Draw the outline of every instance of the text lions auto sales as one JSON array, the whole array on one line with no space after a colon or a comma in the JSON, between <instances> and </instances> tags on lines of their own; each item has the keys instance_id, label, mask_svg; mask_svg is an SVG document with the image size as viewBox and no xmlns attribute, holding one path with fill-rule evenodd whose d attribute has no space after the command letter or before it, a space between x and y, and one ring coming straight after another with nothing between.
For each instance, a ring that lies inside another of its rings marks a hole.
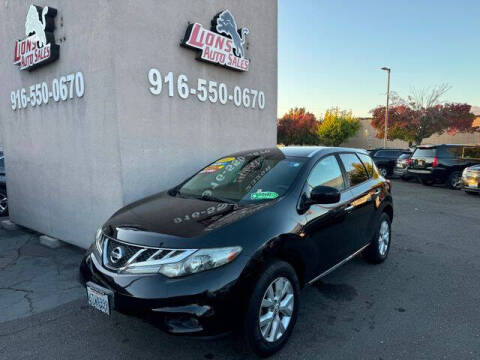
<instances>
[{"instance_id":1,"label":"text lions auto sales","mask_svg":"<svg viewBox=\"0 0 480 360\"><path fill-rule=\"evenodd\" d=\"M21 69L25 69L37 64L49 58L51 54L50 48L50 44L46 44L46 45L42 47L38 47L37 39L37 35L33 35L23 40L20 40L15 43L14 58L14 64L19 64Z\"/></svg>"},{"instance_id":2,"label":"text lions auto sales","mask_svg":"<svg viewBox=\"0 0 480 360\"><path fill-rule=\"evenodd\" d=\"M185 45L202 50L200 57L203 60L215 63L242 71L248 71L249 65L249 60L235 55L233 49L234 47L232 39L206 29L200 23L195 23L190 25L188 30L189 34L185 42Z\"/></svg>"}]
</instances>

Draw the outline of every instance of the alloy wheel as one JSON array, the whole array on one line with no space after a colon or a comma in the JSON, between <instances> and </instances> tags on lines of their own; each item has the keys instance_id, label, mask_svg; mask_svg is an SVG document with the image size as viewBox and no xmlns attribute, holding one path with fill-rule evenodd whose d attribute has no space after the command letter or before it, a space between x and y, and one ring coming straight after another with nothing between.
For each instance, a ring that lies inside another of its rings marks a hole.
<instances>
[{"instance_id":1,"label":"alloy wheel","mask_svg":"<svg viewBox=\"0 0 480 360\"><path fill-rule=\"evenodd\" d=\"M451 182L451 187L454 189L459 189L461 186L461 182L462 182L460 174L456 174L456 175L452 177Z\"/></svg>"},{"instance_id":2,"label":"alloy wheel","mask_svg":"<svg viewBox=\"0 0 480 360\"><path fill-rule=\"evenodd\" d=\"M264 294L260 308L259 315L259 324L262 336L268 342L274 342L279 340L286 332L291 322L294 306L294 292L291 282L285 277L280 277L273 280L268 287Z\"/></svg>"},{"instance_id":3,"label":"alloy wheel","mask_svg":"<svg viewBox=\"0 0 480 360\"><path fill-rule=\"evenodd\" d=\"M6 195L2 193L0 193L0 215L1 215L5 214L8 208L8 200Z\"/></svg>"},{"instance_id":4,"label":"alloy wheel","mask_svg":"<svg viewBox=\"0 0 480 360\"><path fill-rule=\"evenodd\" d=\"M386 252L387 252L390 240L390 231L389 224L387 220L383 220L380 226L379 236L378 241L379 252L381 256L385 256Z\"/></svg>"},{"instance_id":5,"label":"alloy wheel","mask_svg":"<svg viewBox=\"0 0 480 360\"><path fill-rule=\"evenodd\" d=\"M379 171L383 177L386 177L388 173L387 169L382 167L381 168L380 166Z\"/></svg>"}]
</instances>

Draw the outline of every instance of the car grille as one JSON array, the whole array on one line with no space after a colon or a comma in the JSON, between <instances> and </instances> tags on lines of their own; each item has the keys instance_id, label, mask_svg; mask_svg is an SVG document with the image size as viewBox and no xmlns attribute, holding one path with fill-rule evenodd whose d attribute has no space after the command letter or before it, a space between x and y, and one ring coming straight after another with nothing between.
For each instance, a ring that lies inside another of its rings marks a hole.
<instances>
[{"instance_id":1,"label":"car grille","mask_svg":"<svg viewBox=\"0 0 480 360\"><path fill-rule=\"evenodd\" d=\"M149 266L154 260L156 265L175 262L182 260L197 250L190 249L175 249L157 248L134 245L119 241L115 239L103 235L104 239L103 248L103 262L104 266L111 270L117 271L121 271L130 266Z\"/></svg>"}]
</instances>

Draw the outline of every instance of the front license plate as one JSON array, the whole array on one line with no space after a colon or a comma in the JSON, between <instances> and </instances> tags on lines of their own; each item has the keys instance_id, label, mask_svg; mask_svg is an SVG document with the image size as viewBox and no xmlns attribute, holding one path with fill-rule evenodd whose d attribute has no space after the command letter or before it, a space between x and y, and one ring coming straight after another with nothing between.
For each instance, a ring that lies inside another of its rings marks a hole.
<instances>
[{"instance_id":1,"label":"front license plate","mask_svg":"<svg viewBox=\"0 0 480 360\"><path fill-rule=\"evenodd\" d=\"M98 310L110 316L111 309L111 305L110 298L108 294L108 289L104 292L97 286L94 288L87 284L87 291L88 301L89 305Z\"/></svg>"}]
</instances>

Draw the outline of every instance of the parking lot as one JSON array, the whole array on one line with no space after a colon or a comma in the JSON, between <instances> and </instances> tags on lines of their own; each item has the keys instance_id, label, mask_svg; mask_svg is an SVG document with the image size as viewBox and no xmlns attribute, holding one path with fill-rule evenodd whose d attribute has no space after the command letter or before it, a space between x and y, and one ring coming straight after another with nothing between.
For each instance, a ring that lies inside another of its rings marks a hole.
<instances>
[{"instance_id":1,"label":"parking lot","mask_svg":"<svg viewBox=\"0 0 480 360\"><path fill-rule=\"evenodd\" d=\"M480 263L480 196L473 196L457 191L394 180L393 187L395 214L393 225L393 241L389 259L379 266L370 265L357 258L303 291L299 319L291 339L284 349L273 358L288 359L480 359ZM116 314L109 318L88 308L84 296L55 308L29 316L0 323L0 359L244 359L251 358L242 341L236 335L213 340L201 340L167 335L139 320ZM7 273L0 268L0 278ZM0 244L9 240L0 238Z\"/></svg>"}]
</instances>

